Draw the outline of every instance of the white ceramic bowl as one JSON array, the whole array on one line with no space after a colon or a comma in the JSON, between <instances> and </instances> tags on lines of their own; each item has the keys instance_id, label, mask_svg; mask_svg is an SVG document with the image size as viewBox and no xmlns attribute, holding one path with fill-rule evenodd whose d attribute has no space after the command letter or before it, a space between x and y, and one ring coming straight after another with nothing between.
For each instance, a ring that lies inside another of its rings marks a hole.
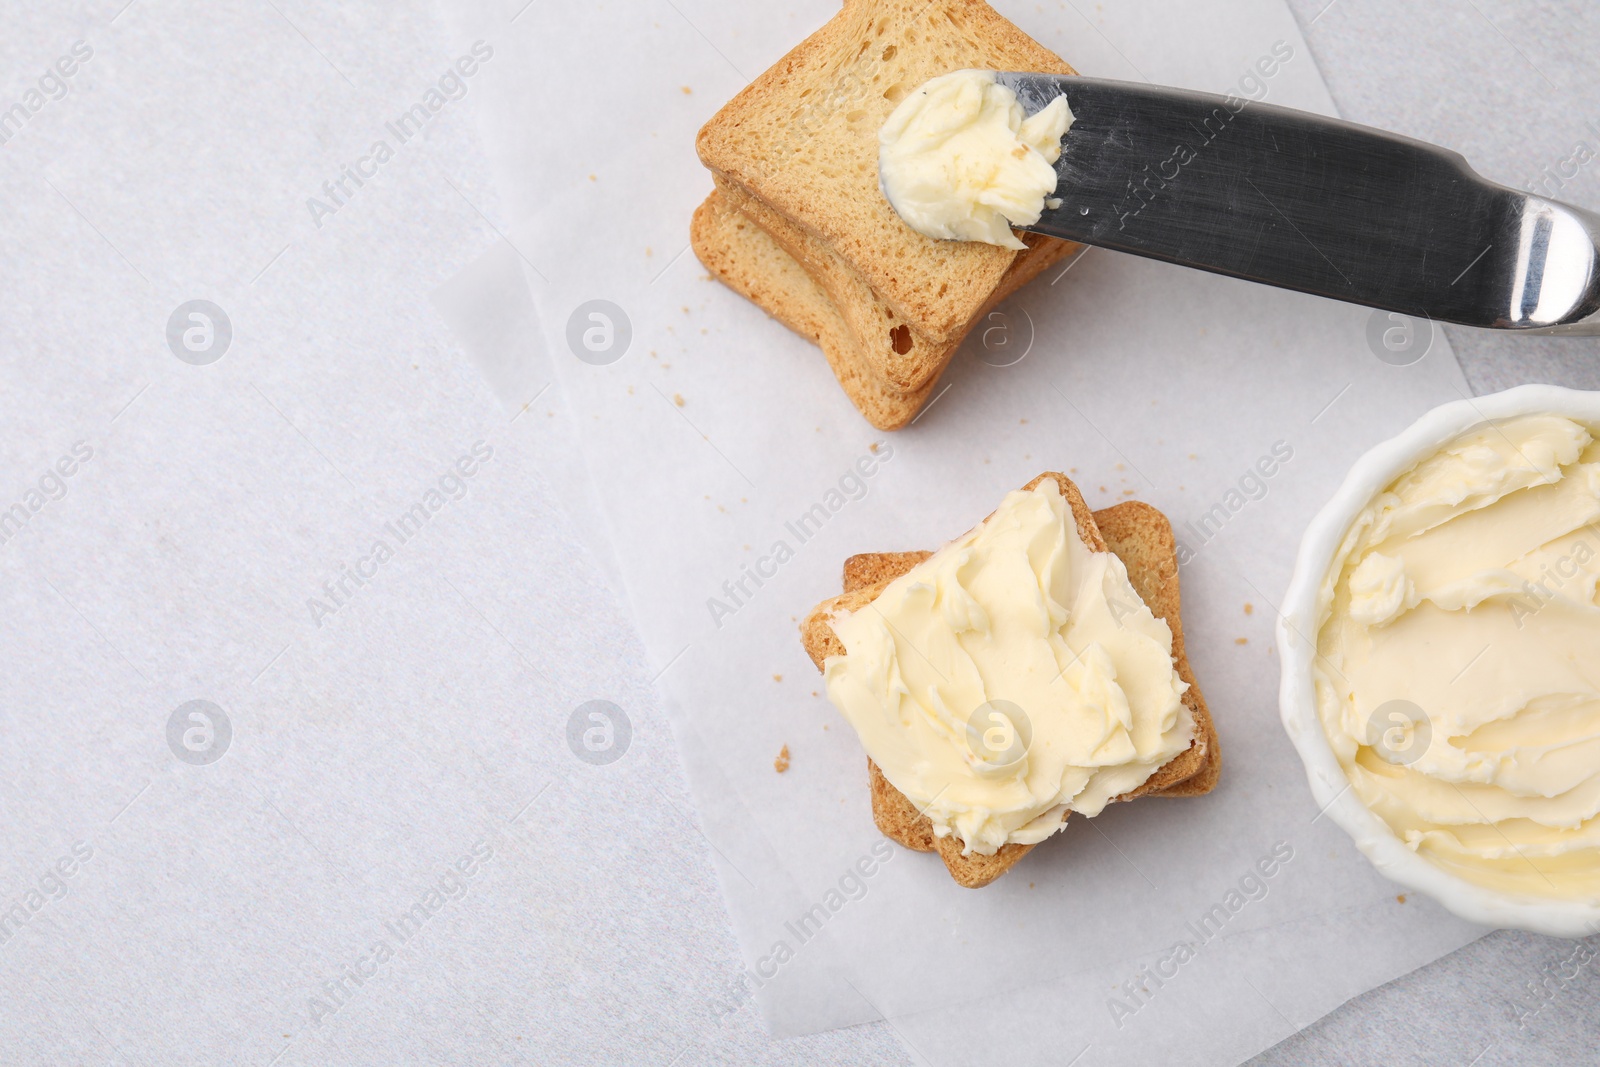
<instances>
[{"instance_id":1,"label":"white ceramic bowl","mask_svg":"<svg viewBox=\"0 0 1600 1067\"><path fill-rule=\"evenodd\" d=\"M1311 669L1317 633L1318 591L1348 528L1373 497L1397 477L1452 439L1490 420L1535 413L1554 413L1600 428L1600 394L1542 385L1527 385L1490 395L1449 403L1429 411L1402 433L1372 449L1357 461L1332 499L1315 517L1304 535L1276 631L1282 667L1280 708L1283 724L1306 766L1310 786L1318 807L1344 830L1379 871L1398 884L1429 895L1458 916L1485 925L1523 929L1560 937L1583 937L1600 931L1600 905L1559 901L1492 890L1464 881L1415 853L1347 787L1349 782L1325 735L1316 708Z\"/></svg>"}]
</instances>

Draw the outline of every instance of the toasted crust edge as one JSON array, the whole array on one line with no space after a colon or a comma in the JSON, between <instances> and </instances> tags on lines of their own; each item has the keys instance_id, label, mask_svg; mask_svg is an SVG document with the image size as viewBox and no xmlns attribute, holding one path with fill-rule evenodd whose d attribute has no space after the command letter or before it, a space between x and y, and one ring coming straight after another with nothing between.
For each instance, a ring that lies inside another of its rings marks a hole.
<instances>
[{"instance_id":1,"label":"toasted crust edge","mask_svg":"<svg viewBox=\"0 0 1600 1067\"><path fill-rule=\"evenodd\" d=\"M928 373L919 376L920 385L904 389L888 378L860 344L829 291L792 248L766 227L761 216L740 210L737 199L716 188L693 214L690 229L691 248L712 276L821 349L842 389L860 413L877 429L891 431L905 427L927 402L970 328L991 309L1082 246L1045 237L1032 243L1028 252L1017 257L988 302L956 342L931 357ZM776 270L762 267L760 257L767 256L780 265Z\"/></svg>"},{"instance_id":2,"label":"toasted crust edge","mask_svg":"<svg viewBox=\"0 0 1600 1067\"><path fill-rule=\"evenodd\" d=\"M936 381L917 391L899 392L884 386L866 363L837 310L819 284L778 243L715 190L694 212L690 228L691 248L710 274L803 338L819 346L847 398L874 428L891 432L909 424L931 394Z\"/></svg>"}]
</instances>

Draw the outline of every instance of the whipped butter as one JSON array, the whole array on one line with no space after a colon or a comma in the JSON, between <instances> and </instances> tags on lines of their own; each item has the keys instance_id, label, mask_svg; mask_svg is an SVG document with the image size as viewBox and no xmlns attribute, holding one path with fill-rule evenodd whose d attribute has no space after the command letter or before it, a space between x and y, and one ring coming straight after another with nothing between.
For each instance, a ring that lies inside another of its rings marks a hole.
<instances>
[{"instance_id":1,"label":"whipped butter","mask_svg":"<svg viewBox=\"0 0 1600 1067\"><path fill-rule=\"evenodd\" d=\"M1013 90L996 82L994 71L960 70L931 79L900 102L879 132L879 176L884 194L901 217L917 232L932 238L978 241L1018 250L1025 248L1010 227L1036 224L1058 183L1054 165L1060 155L1062 139L1073 120L1064 95L1027 118Z\"/></svg>"},{"instance_id":2,"label":"whipped butter","mask_svg":"<svg viewBox=\"0 0 1600 1067\"><path fill-rule=\"evenodd\" d=\"M1355 793L1414 851L1448 871L1484 887L1547 898L1600 901L1600 604L1600 448L1589 428L1561 416L1532 415L1496 421L1455 439L1390 484L1353 522L1320 591L1315 679L1318 716Z\"/></svg>"},{"instance_id":3,"label":"whipped butter","mask_svg":"<svg viewBox=\"0 0 1600 1067\"><path fill-rule=\"evenodd\" d=\"M1013 491L984 523L895 580L869 605L831 622L846 654L828 658L824 668L828 697L849 721L883 775L931 820L936 836L957 835L965 853L991 854L1007 842L1034 844L1060 829L1068 812L1097 815L1109 801L1140 786L1161 766L1188 748L1195 732L1191 714L1180 698L1187 687L1174 668L1171 630L1138 597L1116 555L1089 550L1056 483L1048 478L1031 491Z\"/></svg>"}]
</instances>

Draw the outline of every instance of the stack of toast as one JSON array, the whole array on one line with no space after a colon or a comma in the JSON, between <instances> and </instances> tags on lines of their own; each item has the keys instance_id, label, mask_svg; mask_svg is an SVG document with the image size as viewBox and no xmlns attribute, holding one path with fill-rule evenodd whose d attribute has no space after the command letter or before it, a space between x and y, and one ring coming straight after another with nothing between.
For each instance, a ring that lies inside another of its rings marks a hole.
<instances>
[{"instance_id":1,"label":"stack of toast","mask_svg":"<svg viewBox=\"0 0 1600 1067\"><path fill-rule=\"evenodd\" d=\"M1221 758L1216 731L1184 650L1176 544L1169 522L1159 510L1132 500L1092 513L1074 483L1064 475L1048 471L1024 486L1028 491L1047 478L1055 480L1076 521L1079 535L1092 552L1111 551L1123 561L1132 587L1156 617L1166 621L1172 633L1174 668L1188 687L1182 698L1192 714L1195 729L1191 746L1155 772L1142 786L1116 799L1123 802L1145 796L1188 797L1210 793L1220 776ZM937 851L955 882L970 889L989 885L1036 846L1008 843L991 855L963 854L963 844L953 836L935 837L930 819L886 779L870 758L867 762L874 823L885 835L913 851ZM860 554L846 560L843 571L843 594L820 603L801 624L802 643L814 664L822 671L827 658L846 652L830 624L834 617L866 608L894 580L931 556L931 551Z\"/></svg>"},{"instance_id":2,"label":"stack of toast","mask_svg":"<svg viewBox=\"0 0 1600 1067\"><path fill-rule=\"evenodd\" d=\"M697 139L698 156L713 174L715 189L694 215L690 236L698 257L714 276L820 347L848 396L873 426L887 430L902 428L918 414L966 334L993 306L1079 246L1052 238L1022 233L1023 252L980 243L932 240L913 231L895 213L878 187L878 130L901 99L932 77L963 68L1074 73L1070 67L980 0L847 0L837 15L739 93L704 126Z\"/></svg>"}]
</instances>

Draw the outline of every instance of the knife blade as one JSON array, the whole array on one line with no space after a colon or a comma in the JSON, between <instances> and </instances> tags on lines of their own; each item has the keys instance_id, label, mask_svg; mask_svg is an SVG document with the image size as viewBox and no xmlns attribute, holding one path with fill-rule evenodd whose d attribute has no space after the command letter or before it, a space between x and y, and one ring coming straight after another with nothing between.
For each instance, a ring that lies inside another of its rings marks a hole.
<instances>
[{"instance_id":1,"label":"knife blade","mask_svg":"<svg viewBox=\"0 0 1600 1067\"><path fill-rule=\"evenodd\" d=\"M1600 215L1484 179L1456 152L1387 132L1280 106L1187 90L1073 76L1007 72L996 78L1015 92L1028 115L1064 94L1074 117L1057 164L1059 206L1047 209L1030 231L1376 308L1463 325L1541 333L1600 335Z\"/></svg>"}]
</instances>

